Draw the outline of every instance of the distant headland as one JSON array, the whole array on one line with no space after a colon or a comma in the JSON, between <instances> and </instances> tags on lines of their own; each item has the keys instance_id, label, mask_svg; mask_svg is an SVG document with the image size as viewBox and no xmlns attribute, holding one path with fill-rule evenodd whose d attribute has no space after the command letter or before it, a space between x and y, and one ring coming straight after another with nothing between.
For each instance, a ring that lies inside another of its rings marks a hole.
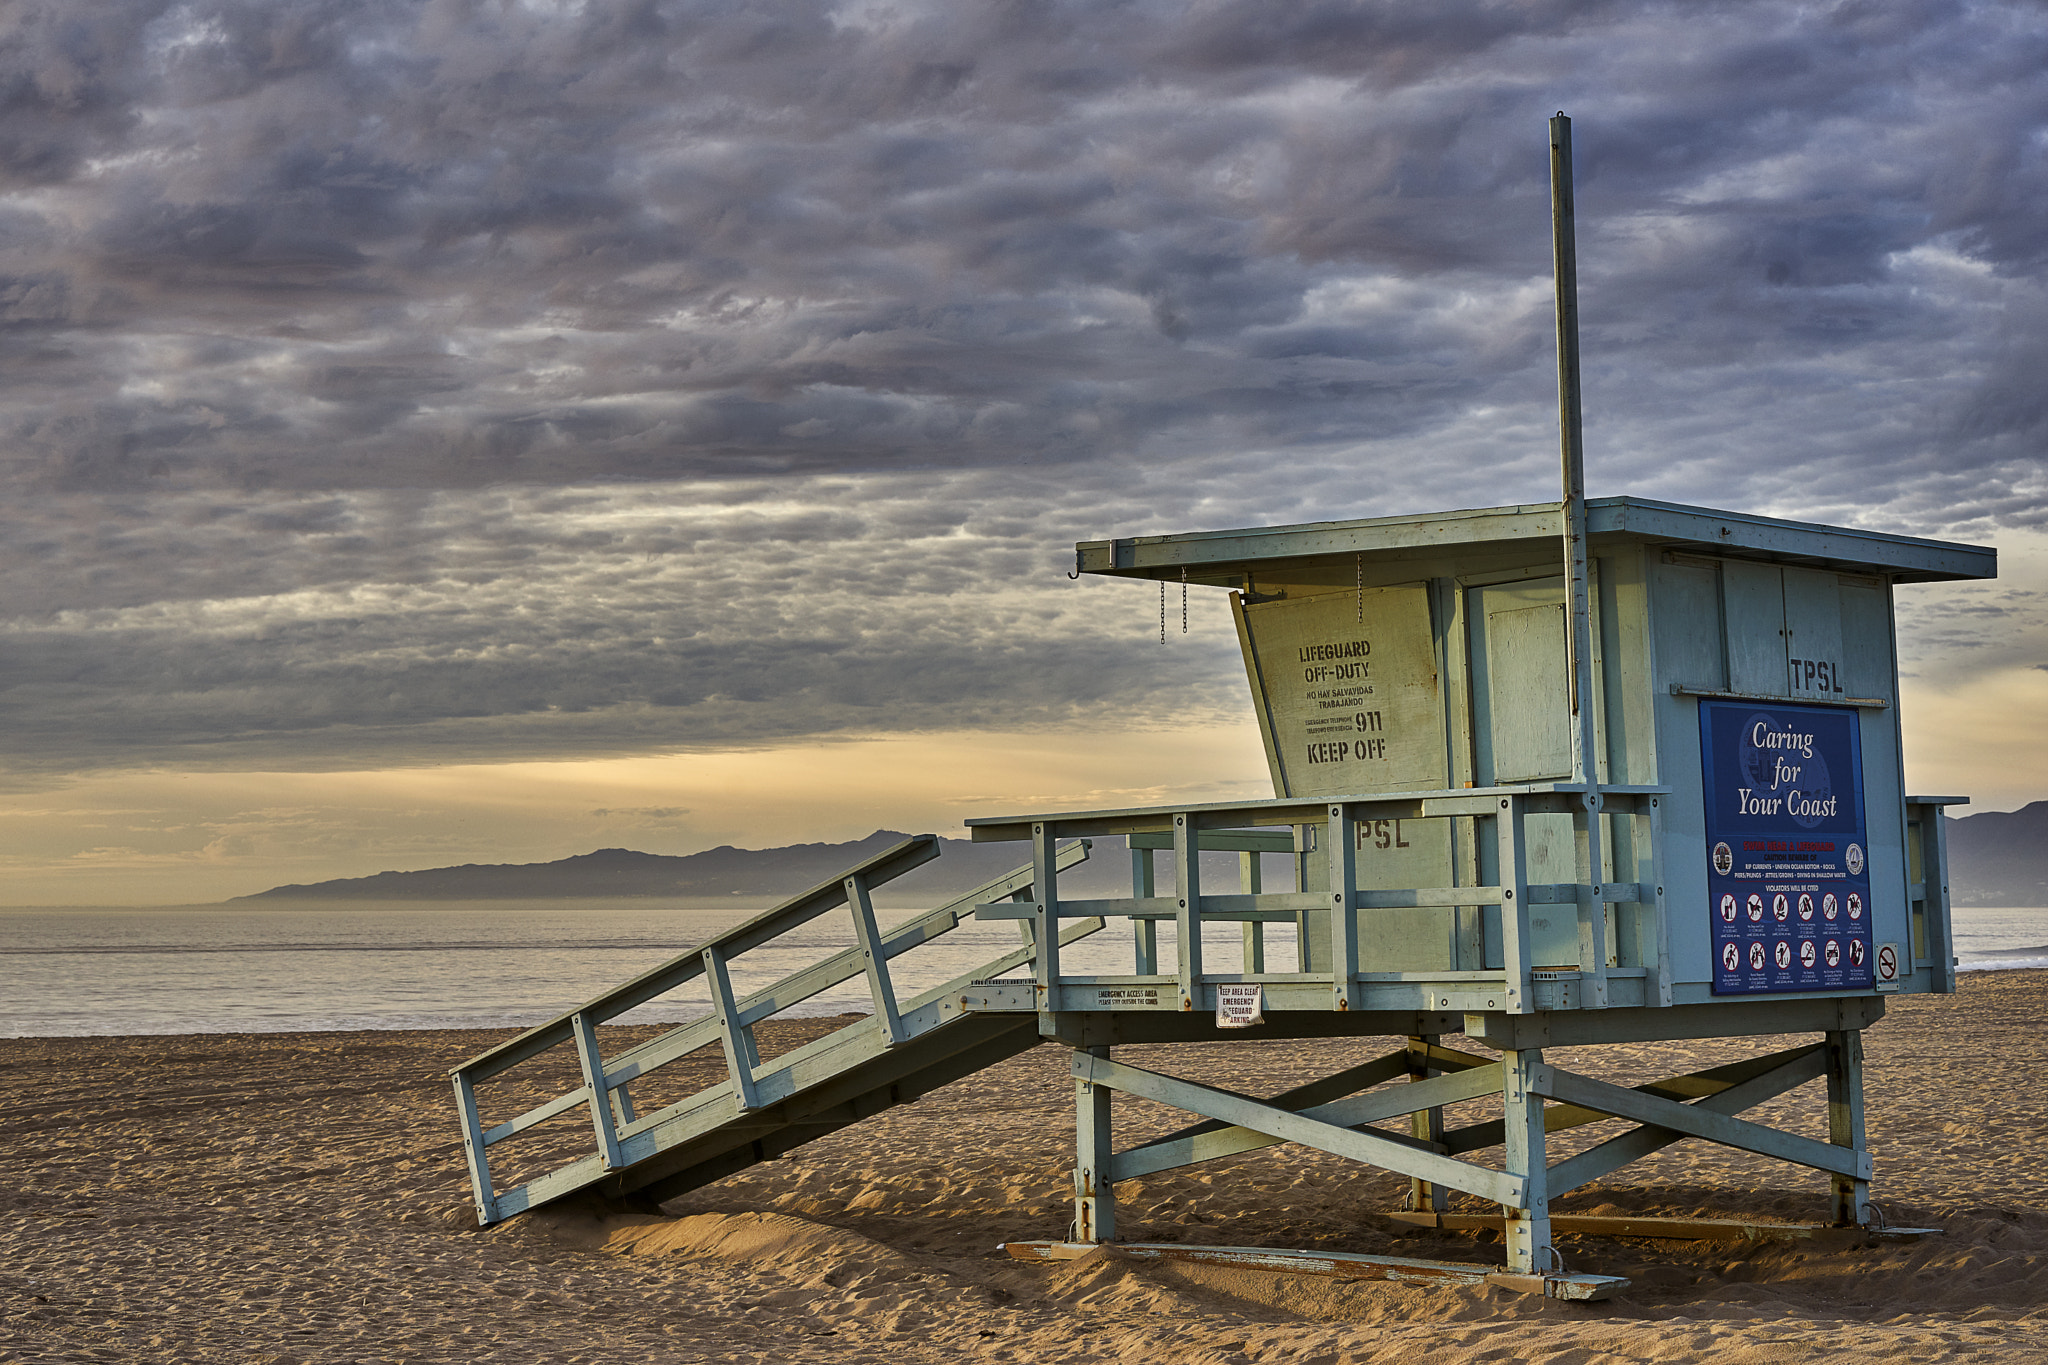
<instances>
[{"instance_id":1,"label":"distant headland","mask_svg":"<svg viewBox=\"0 0 2048 1365\"><path fill-rule=\"evenodd\" d=\"M1948 827L1948 856L1951 869L1951 904L1968 906L2048 907L2048 801L2036 801L2014 812L1987 811L1951 821Z\"/></svg>"},{"instance_id":2,"label":"distant headland","mask_svg":"<svg viewBox=\"0 0 2048 1365\"><path fill-rule=\"evenodd\" d=\"M382 901L754 896L795 895L910 836L880 829L863 839L844 843L812 843L753 850L726 845L690 855L670 856L611 848L543 863L466 865L415 871L386 871L369 876L281 886L233 900L371 900ZM961 839L941 839L941 857L899 879L902 888L941 894L967 890L1030 862L1029 846L1022 843L977 844ZM1112 862L1127 881L1129 873L1119 850Z\"/></svg>"}]
</instances>

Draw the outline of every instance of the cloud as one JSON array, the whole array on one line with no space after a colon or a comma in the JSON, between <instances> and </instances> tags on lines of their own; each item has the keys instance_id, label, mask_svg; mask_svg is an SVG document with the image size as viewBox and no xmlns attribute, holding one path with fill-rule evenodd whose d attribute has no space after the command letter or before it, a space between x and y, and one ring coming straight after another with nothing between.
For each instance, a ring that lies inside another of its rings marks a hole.
<instances>
[{"instance_id":1,"label":"cloud","mask_svg":"<svg viewBox=\"0 0 2048 1365\"><path fill-rule=\"evenodd\" d=\"M772 489L667 486L668 506L651 506L644 487L553 493L502 489L481 509L466 496L408 519L352 498L190 509L129 550L138 576L102 608L61 608L62 590L0 628L0 726L15 770L146 761L261 764L294 754L345 764L400 763L517 752L580 755L623 747L688 750L848 731L1049 725L1115 702L1135 724L1214 713L1235 703L1225 620L1162 659L1128 646L1151 638L1153 603L1143 587L1065 584L1055 539L1020 535L1029 521L989 525L971 508L979 485L1000 505L1015 495L986 475L943 495L929 478L868 482L838 510L772 499ZM296 542L301 555L260 574L240 567L276 539ZM191 583L181 592L151 571L180 545ZM81 568L104 553L102 528L86 527L73 553ZM392 563L411 566L405 578L371 575Z\"/></svg>"},{"instance_id":2,"label":"cloud","mask_svg":"<svg viewBox=\"0 0 2048 1365\"><path fill-rule=\"evenodd\" d=\"M1576 118L1589 453L1593 487L1965 539L2043 524L2041 353L2048 259L2048 21L2029 5L1563 4L731 4L598 0L581 6L117 0L85 10L44 0L0 18L0 577L7 607L0 706L14 778L125 762L325 764L768 743L808 734L1056 723L1110 707L1143 725L1238 705L1227 631L1161 652L1146 589L1059 579L1074 537L1544 499L1554 478L1544 117L1562 107Z\"/></svg>"}]
</instances>

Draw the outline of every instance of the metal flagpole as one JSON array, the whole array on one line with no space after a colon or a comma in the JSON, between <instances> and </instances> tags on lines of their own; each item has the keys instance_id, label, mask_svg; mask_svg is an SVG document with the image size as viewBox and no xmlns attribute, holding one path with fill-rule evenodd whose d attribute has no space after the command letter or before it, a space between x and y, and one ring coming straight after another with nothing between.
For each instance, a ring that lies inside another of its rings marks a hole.
<instances>
[{"instance_id":1,"label":"metal flagpole","mask_svg":"<svg viewBox=\"0 0 2048 1365\"><path fill-rule=\"evenodd\" d=\"M1593 884L1593 902L1581 912L1581 971L1587 974L1586 1005L1605 1006L1606 906L1600 899L1602 849L1595 724L1591 712L1594 697L1588 580L1579 353L1571 122L1561 111L1550 120L1552 206L1560 423L1563 533L1569 616L1567 636L1568 684L1574 782L1585 784L1585 844L1588 869L1583 879Z\"/></svg>"}]
</instances>

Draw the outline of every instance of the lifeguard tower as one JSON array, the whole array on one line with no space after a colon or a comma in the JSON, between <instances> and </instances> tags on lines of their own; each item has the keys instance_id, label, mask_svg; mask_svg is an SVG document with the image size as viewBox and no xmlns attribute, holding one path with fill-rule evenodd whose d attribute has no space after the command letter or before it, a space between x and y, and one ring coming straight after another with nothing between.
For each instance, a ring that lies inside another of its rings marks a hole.
<instances>
[{"instance_id":1,"label":"lifeguard tower","mask_svg":"<svg viewBox=\"0 0 2048 1365\"><path fill-rule=\"evenodd\" d=\"M976 1011L1039 1011L1046 1032L1073 1048L1081 1096L1076 1242L1114 1237L1116 1181L1281 1140L1303 1142L1412 1176L1419 1199L1408 1221L1453 1226L1444 1191L1461 1190L1502 1205L1510 1265L1525 1274L1546 1270L1550 1199L1689 1135L1827 1172L1836 1224L1869 1224L1870 1157L1864 1142L1860 1036L1897 992L1954 991L1941 808L1963 798L1907 796L1903 790L1892 585L1994 575L1992 550L1618 497L1586 504L1589 643L1580 687L1573 688L1569 583L1557 553L1568 512L1557 504L1087 543L1077 547L1083 571L1228 588L1277 797L1265 802L972 820L975 838L1031 840L1041 861L1065 838L1124 835L1138 852L1135 899L987 907L982 913L1031 916L1040 942L1071 916L1124 916L1139 924L1135 975L1076 980L1047 952L1032 984L989 984L965 992ZM1406 1050L1260 1105L1111 1061L1113 1044L1194 1039L1253 1022L1262 1036L1406 1035ZM1624 1088L1544 1064L1544 1047L1804 1033L1819 1041L1715 1070ZM1105 1150L1107 1105L1118 1090L1179 1106L1212 1122L1130 1153ZM1201 849L1286 851L1297 868L1291 891L1214 893L1199 881ZM1832 1141L1823 1143L1734 1117L1745 1109L1825 1076ZM1545 1162L1546 1133L1611 1117L1640 1125L1553 1166ZM1198 927L1218 918L1250 925L1244 962L1206 962ZM1257 925L1291 919L1299 958L1284 971L1262 960ZM1500 1094L1501 1119L1445 1131L1443 1104ZM1175 961L1154 957L1146 918L1174 923ZM1498 1060L1442 1046L1456 1032L1500 1052ZM1361 1124L1412 1114L1408 1140ZM1504 1171L1458 1159L1504 1145Z\"/></svg>"},{"instance_id":2,"label":"lifeguard tower","mask_svg":"<svg viewBox=\"0 0 2048 1365\"><path fill-rule=\"evenodd\" d=\"M1899 585L1995 576L1993 550L1632 498L1584 499L1577 472L1576 326L1570 307L1569 146L1556 120L1565 496L1558 503L1089 542L1076 547L1078 571L1228 592L1275 794L1257 801L1024 814L969 822L976 840L1027 843L1027 866L883 932L870 893L938 853L921 835L452 1072L479 1221L487 1224L579 1192L669 1199L1045 1042L1071 1049L1077 1109L1072 1225L1064 1239L1011 1247L1014 1256L1059 1259L1117 1240L1117 1183L1281 1142L1301 1143L1411 1178L1410 1223L1504 1228L1506 1268L1334 1254L1123 1246L1129 1254L1212 1255L1362 1277L1482 1279L1559 1297L1600 1297L1617 1282L1561 1271L1552 1229L1651 1232L1550 1215L1551 1200L1683 1138L1720 1143L1824 1173L1836 1225L1871 1224L1860 1039L1894 993L1954 991L1941 807L1961 799L1904 792L1893 591ZM1388 1052L1287 1092L1255 1100L1115 1059L1118 1044L1323 1036L1406 1040ZM1545 1048L1786 1034L1812 1040L1742 1061L1624 1087L1545 1063ZM890 963L971 918L1014 920L1021 944L971 973L900 999ZM744 996L731 984L732 961L843 905L851 912L853 946ZM841 982L865 977L874 1013L778 1058L761 1059L755 1025ZM574 1048L582 1084L493 1125L483 1121L478 1088L555 1047ZM607 1056L598 1026L695 980L706 988L710 1016ZM514 1181L494 1174L491 1149L565 1115L588 1123L582 1151ZM1193 1126L1127 1151L1112 1150L1110 1114L1119 1092L1185 1109ZM1817 1079L1828 1088L1829 1141L1786 1133L1739 1115ZM633 1088L678 1058L715 1046L725 1058L721 1080L643 1113ZM1059 874L1119 837L1133 860L1129 896L1064 896ZM1129 971L1071 972L1062 949L1115 923L1129 926ZM1547 1134L1609 1119L1627 1127L1553 1164ZM1206 883L1202 853L1240 854L1236 885ZM1451 1212L1452 1190L1498 1205L1498 1216ZM1447 1106L1497 1105L1487 1118L1448 1125ZM1218 923L1239 931L1228 954L1202 936ZM1271 854L1291 868L1284 888L1265 885Z\"/></svg>"}]
</instances>

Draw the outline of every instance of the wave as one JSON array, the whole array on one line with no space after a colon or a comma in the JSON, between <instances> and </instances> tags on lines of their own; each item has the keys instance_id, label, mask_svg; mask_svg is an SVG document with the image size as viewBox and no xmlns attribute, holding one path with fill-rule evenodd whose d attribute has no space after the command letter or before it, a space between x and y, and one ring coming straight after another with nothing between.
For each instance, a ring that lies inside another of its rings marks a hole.
<instances>
[{"instance_id":1,"label":"wave","mask_svg":"<svg viewBox=\"0 0 2048 1365\"><path fill-rule=\"evenodd\" d=\"M1957 964L1957 972L2011 970L2048 968L2048 947L2024 950L1996 956L1962 961Z\"/></svg>"},{"instance_id":2,"label":"wave","mask_svg":"<svg viewBox=\"0 0 2048 1365\"><path fill-rule=\"evenodd\" d=\"M227 945L151 944L89 945L85 944L0 948L0 958L15 957L82 955L192 955L262 953L389 953L569 951L626 951L676 954L694 951L694 945L678 944L671 940L577 940L563 941L517 942L513 941L393 944L280 942Z\"/></svg>"},{"instance_id":3,"label":"wave","mask_svg":"<svg viewBox=\"0 0 2048 1365\"><path fill-rule=\"evenodd\" d=\"M559 1011L452 1012L419 1011L383 1014L355 1013L262 1014L239 1018L180 1016L108 1021L72 1016L15 1022L0 1028L0 1039L264 1034L269 1033L343 1033L426 1030L525 1030L559 1017ZM705 1009L633 1010L608 1023L680 1025L706 1016ZM830 1017L863 1012L843 1001L811 1000L785 1011L780 1018Z\"/></svg>"}]
</instances>

